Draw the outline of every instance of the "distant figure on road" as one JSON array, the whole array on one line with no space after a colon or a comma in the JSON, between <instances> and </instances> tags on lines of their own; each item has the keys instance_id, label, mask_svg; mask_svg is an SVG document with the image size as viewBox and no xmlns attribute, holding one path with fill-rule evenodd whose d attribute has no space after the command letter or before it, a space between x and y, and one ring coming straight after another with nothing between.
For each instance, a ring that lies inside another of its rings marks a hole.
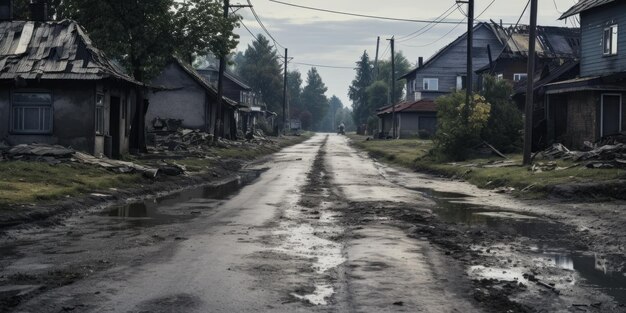
<instances>
[{"instance_id":1,"label":"distant figure on road","mask_svg":"<svg viewBox=\"0 0 626 313\"><path fill-rule=\"evenodd\" d=\"M342 123L341 123L338 128L338 134L345 135L345 125Z\"/></svg>"}]
</instances>

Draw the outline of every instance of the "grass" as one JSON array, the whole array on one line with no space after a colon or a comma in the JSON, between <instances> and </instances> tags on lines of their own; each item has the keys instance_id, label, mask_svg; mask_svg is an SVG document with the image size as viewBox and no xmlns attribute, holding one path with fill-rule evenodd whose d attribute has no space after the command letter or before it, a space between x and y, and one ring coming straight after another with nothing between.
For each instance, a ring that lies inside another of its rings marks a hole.
<instances>
[{"instance_id":1,"label":"grass","mask_svg":"<svg viewBox=\"0 0 626 313\"><path fill-rule=\"evenodd\" d=\"M0 162L0 208L12 207L16 205L41 202L60 199L112 188L120 189L133 187L147 181L139 174L117 174L95 166L73 163L64 163L56 165L50 165L45 162L15 161ZM305 133L300 137L291 136L274 139L276 145L240 148L218 149L213 150L214 155L222 159L242 159L249 160L279 151L281 148L301 142L311 137L313 133ZM202 172L216 165L216 158L187 158L166 160L175 163L183 165L191 172ZM150 164L145 160L135 160L130 156L125 156L126 160L137 162L141 164Z\"/></svg>"},{"instance_id":2,"label":"grass","mask_svg":"<svg viewBox=\"0 0 626 313\"><path fill-rule=\"evenodd\" d=\"M432 142L418 139L384 140L374 140L366 141L364 136L350 135L355 146L369 152L374 157L398 165L421 171L436 173L451 177L461 178L481 188L512 187L516 189L515 194L529 198L538 198L546 196L553 186L569 183L599 182L626 178L626 171L617 169L589 169L583 166L573 166L575 162L564 160L556 160L557 166L566 169L540 172L531 172L528 167L522 166L522 156L518 154L507 155L509 161L513 161L517 166L491 168L485 166L503 160L502 158L479 158L456 163L438 162L427 153L433 146Z\"/></svg>"},{"instance_id":3,"label":"grass","mask_svg":"<svg viewBox=\"0 0 626 313\"><path fill-rule=\"evenodd\" d=\"M87 165L72 163L53 165L43 162L11 161L13 162L0 162L0 206L6 206L52 200L110 188L125 188L133 185L143 180L139 174L116 174L106 170Z\"/></svg>"}]
</instances>

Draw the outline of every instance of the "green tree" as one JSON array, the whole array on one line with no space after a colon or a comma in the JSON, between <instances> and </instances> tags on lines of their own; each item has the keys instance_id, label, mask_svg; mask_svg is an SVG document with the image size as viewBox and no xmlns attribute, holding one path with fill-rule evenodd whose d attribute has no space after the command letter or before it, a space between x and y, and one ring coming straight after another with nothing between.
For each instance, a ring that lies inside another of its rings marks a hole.
<instances>
[{"instance_id":1,"label":"green tree","mask_svg":"<svg viewBox=\"0 0 626 313\"><path fill-rule=\"evenodd\" d=\"M341 107L337 112L335 117L336 123L336 125L343 123L345 127L345 131L350 132L355 131L356 129L354 122L353 115L353 113L349 108L345 107Z\"/></svg>"},{"instance_id":2,"label":"green tree","mask_svg":"<svg viewBox=\"0 0 626 313\"><path fill-rule=\"evenodd\" d=\"M365 111L368 117L367 122L368 130L372 131L378 128L378 118L375 113L377 109L384 106L388 104L388 97L390 88L384 81L378 80L366 88L367 98L367 106Z\"/></svg>"},{"instance_id":3,"label":"green tree","mask_svg":"<svg viewBox=\"0 0 626 313\"><path fill-rule=\"evenodd\" d=\"M311 113L311 126L316 129L320 126L320 123L327 112L329 103L327 98L325 95L327 88L323 82L321 77L315 67L312 67L307 74L306 85L303 90L302 95L302 102L307 111Z\"/></svg>"},{"instance_id":4,"label":"green tree","mask_svg":"<svg viewBox=\"0 0 626 313\"><path fill-rule=\"evenodd\" d=\"M377 73L376 80L385 82L387 86L391 86L392 73L391 68L391 61L383 60L378 62L378 69L374 69ZM403 54L400 50L395 55L395 74L396 79L408 72L411 68L411 64ZM404 95L403 92L406 84L401 81L397 81L395 85L395 98L393 103L397 103L402 100Z\"/></svg>"},{"instance_id":5,"label":"green tree","mask_svg":"<svg viewBox=\"0 0 626 313\"><path fill-rule=\"evenodd\" d=\"M293 118L298 118L300 113L303 111L303 107L301 99L302 95L302 83L301 72L297 71L288 71L287 78L287 94L290 112L290 116Z\"/></svg>"},{"instance_id":6,"label":"green tree","mask_svg":"<svg viewBox=\"0 0 626 313\"><path fill-rule=\"evenodd\" d=\"M279 114L278 120L282 120L282 95L283 77L281 67L278 61L276 50L271 45L267 38L259 34L256 40L252 44L248 46L244 54L243 62L238 67L238 71L241 77L256 91L261 93L263 99L269 110Z\"/></svg>"},{"instance_id":7,"label":"green tree","mask_svg":"<svg viewBox=\"0 0 626 313\"><path fill-rule=\"evenodd\" d=\"M342 121L338 121L338 114L341 114L340 110L343 109L343 104L339 98L334 94L329 100L328 110L320 126L319 130L323 131L334 132Z\"/></svg>"},{"instance_id":8,"label":"green tree","mask_svg":"<svg viewBox=\"0 0 626 313\"><path fill-rule=\"evenodd\" d=\"M491 76L484 76L484 88L481 94L491 105L491 114L486 126L482 131L481 135L482 139L489 143L504 153L519 151L522 146L523 119L521 113L517 108L511 99L513 92L512 86L506 80L498 80Z\"/></svg>"},{"instance_id":9,"label":"green tree","mask_svg":"<svg viewBox=\"0 0 626 313\"><path fill-rule=\"evenodd\" d=\"M357 63L356 76L349 88L348 95L352 103L354 123L358 126L367 122L368 116L367 103L368 105L366 88L372 83L372 66L367 51L364 51L359 61Z\"/></svg>"}]
</instances>

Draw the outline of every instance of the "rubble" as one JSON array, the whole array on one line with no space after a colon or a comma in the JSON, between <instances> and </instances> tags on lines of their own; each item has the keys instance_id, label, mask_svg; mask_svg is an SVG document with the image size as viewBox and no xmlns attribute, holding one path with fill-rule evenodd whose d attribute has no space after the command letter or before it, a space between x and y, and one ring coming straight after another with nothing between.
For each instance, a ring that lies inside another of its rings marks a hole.
<instances>
[{"instance_id":1,"label":"rubble","mask_svg":"<svg viewBox=\"0 0 626 313\"><path fill-rule=\"evenodd\" d=\"M537 153L534 158L537 159L545 159L554 160L558 159L567 160L572 160L576 162L585 162L584 166L588 168L626 168L626 143L618 143L613 145L608 144L606 145L597 146L593 149L588 151L571 151L561 144L555 144L543 151ZM533 172L536 167L544 170L539 164L533 164ZM561 168L555 167L555 169L563 169ZM576 164L577 166L581 164Z\"/></svg>"}]
</instances>

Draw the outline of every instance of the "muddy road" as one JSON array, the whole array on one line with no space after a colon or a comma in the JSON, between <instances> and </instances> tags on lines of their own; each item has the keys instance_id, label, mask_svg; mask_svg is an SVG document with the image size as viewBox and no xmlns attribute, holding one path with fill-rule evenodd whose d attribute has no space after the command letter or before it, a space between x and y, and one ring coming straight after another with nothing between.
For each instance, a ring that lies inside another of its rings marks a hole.
<instances>
[{"instance_id":1,"label":"muddy road","mask_svg":"<svg viewBox=\"0 0 626 313\"><path fill-rule=\"evenodd\" d=\"M78 212L55 226L9 228L0 236L0 312L626 312L626 271L624 265L625 204L619 203L521 202L462 183L388 167L353 149L344 136L319 134L304 143L283 150L265 162L248 166L239 177L213 185L113 207Z\"/></svg>"}]
</instances>

